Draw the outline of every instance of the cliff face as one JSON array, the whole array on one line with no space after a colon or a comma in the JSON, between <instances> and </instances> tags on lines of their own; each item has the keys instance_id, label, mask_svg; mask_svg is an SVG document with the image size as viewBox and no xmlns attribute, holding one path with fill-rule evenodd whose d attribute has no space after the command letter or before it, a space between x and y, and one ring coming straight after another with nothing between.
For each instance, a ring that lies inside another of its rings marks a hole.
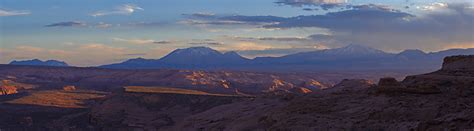
<instances>
[{"instance_id":1,"label":"cliff face","mask_svg":"<svg viewBox=\"0 0 474 131\"><path fill-rule=\"evenodd\" d=\"M453 56L447 57L444 59L443 66L441 70L456 71L456 70L469 71L474 71L474 55L462 55L460 56Z\"/></svg>"},{"instance_id":2,"label":"cliff face","mask_svg":"<svg viewBox=\"0 0 474 131\"><path fill-rule=\"evenodd\" d=\"M446 57L444 60L442 69L431 73L425 74L420 75L408 76L397 86L392 86L389 90L385 90L387 86L383 83L382 79L378 86L380 87L379 91L386 93L400 92L409 93L428 94L443 93L448 94L467 95L474 94L474 55L464 55L460 56L454 56Z\"/></svg>"}]
</instances>

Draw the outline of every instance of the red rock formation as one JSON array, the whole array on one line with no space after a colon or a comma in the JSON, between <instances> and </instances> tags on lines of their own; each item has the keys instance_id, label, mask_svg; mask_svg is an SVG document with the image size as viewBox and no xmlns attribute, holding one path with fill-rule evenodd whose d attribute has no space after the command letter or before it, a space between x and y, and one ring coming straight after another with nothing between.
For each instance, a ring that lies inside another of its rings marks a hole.
<instances>
[{"instance_id":1,"label":"red rock formation","mask_svg":"<svg viewBox=\"0 0 474 131\"><path fill-rule=\"evenodd\" d=\"M74 86L64 86L63 89L65 91L75 91L76 89L76 87Z\"/></svg>"},{"instance_id":2,"label":"red rock formation","mask_svg":"<svg viewBox=\"0 0 474 131\"><path fill-rule=\"evenodd\" d=\"M7 95L19 93L17 91L17 88L14 86L12 86L8 83L11 81L6 80L2 80L2 85L0 85L0 95Z\"/></svg>"},{"instance_id":3,"label":"red rock formation","mask_svg":"<svg viewBox=\"0 0 474 131\"><path fill-rule=\"evenodd\" d=\"M302 87L295 87L297 88L293 88L289 90L289 91L300 94L306 94L314 92L313 91L309 89Z\"/></svg>"}]
</instances>

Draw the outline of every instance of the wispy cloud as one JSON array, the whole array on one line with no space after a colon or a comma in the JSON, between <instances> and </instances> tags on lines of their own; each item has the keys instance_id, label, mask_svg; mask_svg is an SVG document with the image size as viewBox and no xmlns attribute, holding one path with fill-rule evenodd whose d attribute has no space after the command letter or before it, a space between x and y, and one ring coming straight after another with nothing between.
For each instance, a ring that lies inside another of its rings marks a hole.
<instances>
[{"instance_id":1,"label":"wispy cloud","mask_svg":"<svg viewBox=\"0 0 474 131\"><path fill-rule=\"evenodd\" d=\"M152 43L157 44L171 44L174 42L170 41L162 40L164 41L155 41Z\"/></svg>"},{"instance_id":2,"label":"wispy cloud","mask_svg":"<svg viewBox=\"0 0 474 131\"><path fill-rule=\"evenodd\" d=\"M276 21L277 21L281 18L273 16L255 16L256 19L250 18L253 16L247 17L248 16L234 15L218 15L211 13L203 13L197 12L199 13L187 14L183 14L183 16L188 19L181 21L178 23L189 25L198 25L198 26L202 25L206 26L213 25L221 26L228 25L251 25L258 26L271 24ZM267 20L269 21L264 21Z\"/></svg>"},{"instance_id":3,"label":"wispy cloud","mask_svg":"<svg viewBox=\"0 0 474 131\"><path fill-rule=\"evenodd\" d=\"M203 45L212 46L216 46L223 45L223 43L219 42L192 42L194 43L189 43L187 44L194 45Z\"/></svg>"},{"instance_id":4,"label":"wispy cloud","mask_svg":"<svg viewBox=\"0 0 474 131\"><path fill-rule=\"evenodd\" d=\"M0 9L0 16L13 16L24 15L28 15L32 13L30 11L18 10L8 10Z\"/></svg>"},{"instance_id":5,"label":"wispy cloud","mask_svg":"<svg viewBox=\"0 0 474 131\"><path fill-rule=\"evenodd\" d=\"M417 9L428 11L433 11L435 10L447 8L448 4L444 3L436 2L434 3L432 3L428 5L416 6Z\"/></svg>"},{"instance_id":6,"label":"wispy cloud","mask_svg":"<svg viewBox=\"0 0 474 131\"><path fill-rule=\"evenodd\" d=\"M119 38L115 37L117 38L112 38L114 41L123 42L131 44L141 45L148 44L169 44L173 43L170 41L159 41L151 39L131 39Z\"/></svg>"},{"instance_id":7,"label":"wispy cloud","mask_svg":"<svg viewBox=\"0 0 474 131\"><path fill-rule=\"evenodd\" d=\"M123 54L126 56L144 56L148 54L145 53L131 53L127 54Z\"/></svg>"},{"instance_id":8,"label":"wispy cloud","mask_svg":"<svg viewBox=\"0 0 474 131\"><path fill-rule=\"evenodd\" d=\"M296 6L309 5L315 5L332 4L341 4L346 3L349 1L347 0L279 0L276 2L274 3L283 4Z\"/></svg>"},{"instance_id":9,"label":"wispy cloud","mask_svg":"<svg viewBox=\"0 0 474 131\"><path fill-rule=\"evenodd\" d=\"M327 10L335 8L339 8L345 6L346 3L348 3L348 0L278 0L274 3L276 3L280 5L287 5L295 7L311 6L315 6L319 7L324 10ZM304 9L304 10L309 11L315 9L305 8ZM316 9L318 9L317 7Z\"/></svg>"},{"instance_id":10,"label":"wispy cloud","mask_svg":"<svg viewBox=\"0 0 474 131\"><path fill-rule=\"evenodd\" d=\"M134 23L130 23L126 24L126 26L135 27L156 27L165 25L168 23L162 22L132 22Z\"/></svg>"},{"instance_id":11,"label":"wispy cloud","mask_svg":"<svg viewBox=\"0 0 474 131\"><path fill-rule=\"evenodd\" d=\"M119 6L112 10L98 11L94 13L91 14L91 16L97 17L101 16L112 15L129 15L133 13L138 10L144 10L144 9L136 5L132 4L127 4Z\"/></svg>"},{"instance_id":12,"label":"wispy cloud","mask_svg":"<svg viewBox=\"0 0 474 131\"><path fill-rule=\"evenodd\" d=\"M18 46L14 48L16 48L16 50L20 50L30 52L41 52L45 50L42 48L31 46Z\"/></svg>"},{"instance_id":13,"label":"wispy cloud","mask_svg":"<svg viewBox=\"0 0 474 131\"><path fill-rule=\"evenodd\" d=\"M186 40L187 44L192 45L207 46L221 46L225 44L223 43L213 39L192 39L187 41Z\"/></svg>"},{"instance_id":14,"label":"wispy cloud","mask_svg":"<svg viewBox=\"0 0 474 131\"><path fill-rule=\"evenodd\" d=\"M286 55L290 54L294 54L296 53L312 51L321 50L321 48L268 48L270 49L256 50L243 50L237 51L239 54L243 56L248 58L263 57L277 57Z\"/></svg>"},{"instance_id":15,"label":"wispy cloud","mask_svg":"<svg viewBox=\"0 0 474 131\"><path fill-rule=\"evenodd\" d=\"M46 27L83 27L88 25L84 22L78 21L68 21L66 22L60 22L47 25L44 26Z\"/></svg>"},{"instance_id":16,"label":"wispy cloud","mask_svg":"<svg viewBox=\"0 0 474 131\"><path fill-rule=\"evenodd\" d=\"M106 28L109 28L113 26L113 25L108 23L102 22L100 22L96 24L95 27L98 28L104 28L102 29Z\"/></svg>"}]
</instances>

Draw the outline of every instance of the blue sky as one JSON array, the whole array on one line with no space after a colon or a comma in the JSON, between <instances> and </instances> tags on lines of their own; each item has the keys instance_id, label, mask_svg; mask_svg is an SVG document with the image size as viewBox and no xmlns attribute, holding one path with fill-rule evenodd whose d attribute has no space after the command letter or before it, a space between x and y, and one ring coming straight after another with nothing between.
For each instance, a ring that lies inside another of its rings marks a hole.
<instances>
[{"instance_id":1,"label":"blue sky","mask_svg":"<svg viewBox=\"0 0 474 131\"><path fill-rule=\"evenodd\" d=\"M393 0L389 1L371 0L188 0L45 0L38 1L27 0L1 0L0 5L0 63L7 63L13 60L38 58L43 59L59 59L78 66L92 66L122 61L126 59L138 57L151 58L159 58L177 48L184 48L194 46L208 46L223 51L237 50L247 57L266 56L278 56L287 49L291 53L299 50L303 51L335 48L351 44L357 44L364 45L390 52L395 52L407 49L421 49L425 51L435 51L452 48L474 48L473 2L468 0ZM270 50L277 50L280 54L272 54Z\"/></svg>"}]
</instances>

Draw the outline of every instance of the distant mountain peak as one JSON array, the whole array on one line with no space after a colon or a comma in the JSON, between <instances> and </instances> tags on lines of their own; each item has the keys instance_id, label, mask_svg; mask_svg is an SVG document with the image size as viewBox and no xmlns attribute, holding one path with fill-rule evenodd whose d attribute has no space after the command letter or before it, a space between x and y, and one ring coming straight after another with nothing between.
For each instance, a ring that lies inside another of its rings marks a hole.
<instances>
[{"instance_id":1,"label":"distant mountain peak","mask_svg":"<svg viewBox=\"0 0 474 131\"><path fill-rule=\"evenodd\" d=\"M151 59L147 59L140 57L137 58L129 59L124 62L139 62L153 60Z\"/></svg>"},{"instance_id":2,"label":"distant mountain peak","mask_svg":"<svg viewBox=\"0 0 474 131\"><path fill-rule=\"evenodd\" d=\"M199 46L197 47L193 47L182 49L178 49L172 52L164 57L160 59L160 61L169 64L190 65L216 65L235 64L239 64L243 63L246 59L242 57L238 54L236 52L232 52L222 53L218 51L208 47Z\"/></svg>"},{"instance_id":3,"label":"distant mountain peak","mask_svg":"<svg viewBox=\"0 0 474 131\"><path fill-rule=\"evenodd\" d=\"M361 50L378 50L371 47L363 45L355 44L350 44L344 47L339 48L339 49L350 50L360 51Z\"/></svg>"},{"instance_id":4,"label":"distant mountain peak","mask_svg":"<svg viewBox=\"0 0 474 131\"><path fill-rule=\"evenodd\" d=\"M344 47L332 49L327 50L327 53L337 55L367 55L386 54L386 52L367 46L356 44L351 44L349 45Z\"/></svg>"},{"instance_id":5,"label":"distant mountain peak","mask_svg":"<svg viewBox=\"0 0 474 131\"><path fill-rule=\"evenodd\" d=\"M181 54L185 53L197 55L203 55L218 54L222 54L222 53L218 51L211 48L202 46L197 46L199 47L193 47L181 49L178 49L174 51L171 53L169 54Z\"/></svg>"},{"instance_id":6,"label":"distant mountain peak","mask_svg":"<svg viewBox=\"0 0 474 131\"><path fill-rule=\"evenodd\" d=\"M8 64L13 65L25 65L42 66L69 66L68 64L62 61L54 60L48 60L44 61L37 59L33 59L29 60L21 60L23 61L14 60Z\"/></svg>"}]
</instances>

